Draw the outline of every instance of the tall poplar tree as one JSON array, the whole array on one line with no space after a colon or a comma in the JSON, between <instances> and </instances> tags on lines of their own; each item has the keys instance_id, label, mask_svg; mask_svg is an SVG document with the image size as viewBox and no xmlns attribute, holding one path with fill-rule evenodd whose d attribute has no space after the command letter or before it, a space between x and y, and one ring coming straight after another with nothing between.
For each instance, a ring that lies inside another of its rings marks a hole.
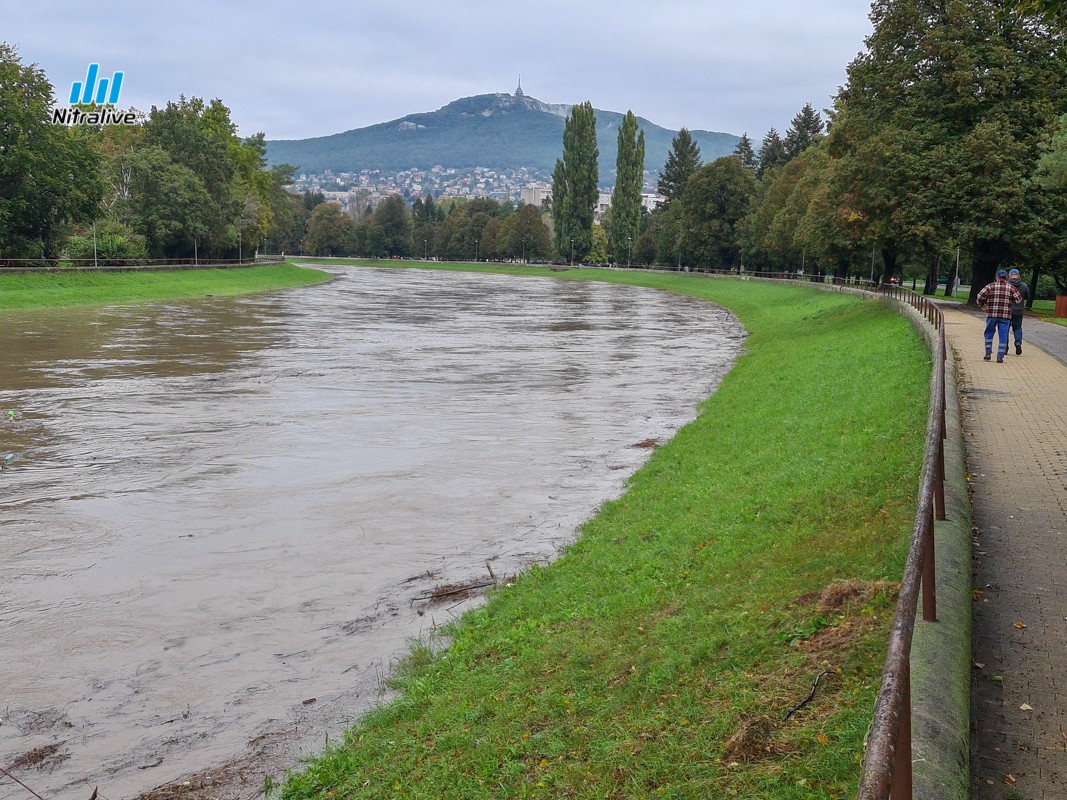
<instances>
[{"instance_id":1,"label":"tall poplar tree","mask_svg":"<svg viewBox=\"0 0 1067 800\"><path fill-rule=\"evenodd\" d=\"M632 111L628 111L619 130L616 181L612 194L610 239L611 253L614 262L630 264L633 244L638 238L641 214L641 198L644 174L645 142L644 130L638 131L637 119Z\"/></svg>"},{"instance_id":2,"label":"tall poplar tree","mask_svg":"<svg viewBox=\"0 0 1067 800\"><path fill-rule=\"evenodd\" d=\"M552 208L556 249L560 259L582 261L591 250L593 218L598 195L598 150L596 138L595 113L590 101L573 106L565 124L563 140L563 157L557 160L553 175L553 193Z\"/></svg>"},{"instance_id":3,"label":"tall poplar tree","mask_svg":"<svg viewBox=\"0 0 1067 800\"><path fill-rule=\"evenodd\" d=\"M701 165L701 156L700 151L687 128L683 127L673 139L670 151L658 183L658 192L666 198L668 203L681 195L689 178Z\"/></svg>"}]
</instances>

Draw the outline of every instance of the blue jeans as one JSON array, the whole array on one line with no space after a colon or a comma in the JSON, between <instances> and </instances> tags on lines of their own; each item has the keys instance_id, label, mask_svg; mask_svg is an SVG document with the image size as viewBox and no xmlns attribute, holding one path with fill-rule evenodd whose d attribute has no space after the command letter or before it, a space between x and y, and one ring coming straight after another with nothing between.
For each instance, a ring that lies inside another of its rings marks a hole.
<instances>
[{"instance_id":1,"label":"blue jeans","mask_svg":"<svg viewBox=\"0 0 1067 800\"><path fill-rule=\"evenodd\" d=\"M1014 340L1016 345L1021 345L1023 338L1022 331L1023 315L1015 316L1014 314L1011 319L1011 329L1014 335Z\"/></svg>"},{"instance_id":2,"label":"blue jeans","mask_svg":"<svg viewBox=\"0 0 1067 800\"><path fill-rule=\"evenodd\" d=\"M1003 358L1007 352L1008 346L1009 329L1011 324L1011 318L1004 318L988 317L985 329L985 351L986 355L991 355L994 333L996 333L998 338L998 347L997 354L998 360Z\"/></svg>"}]
</instances>

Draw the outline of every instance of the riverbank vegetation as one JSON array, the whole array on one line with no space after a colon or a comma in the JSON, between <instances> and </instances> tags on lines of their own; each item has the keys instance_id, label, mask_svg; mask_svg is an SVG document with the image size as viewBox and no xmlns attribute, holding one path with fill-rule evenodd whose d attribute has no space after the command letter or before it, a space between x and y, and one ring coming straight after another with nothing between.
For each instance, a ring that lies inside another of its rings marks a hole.
<instances>
[{"instance_id":1,"label":"riverbank vegetation","mask_svg":"<svg viewBox=\"0 0 1067 800\"><path fill-rule=\"evenodd\" d=\"M95 305L190 298L211 295L221 296L254 293L310 285L330 280L331 276L321 271L284 263L250 268L119 272L60 271L5 274L0 275L0 309L32 308L58 306Z\"/></svg>"},{"instance_id":2,"label":"riverbank vegetation","mask_svg":"<svg viewBox=\"0 0 1067 800\"><path fill-rule=\"evenodd\" d=\"M586 270L561 272L465 265L475 269L644 285L712 300L733 310L748 330L744 354L691 424L654 452L619 499L606 503L554 564L532 568L492 594L486 605L417 644L392 681L396 695L282 788L286 800L310 798L693 797L804 799L854 797L914 508L927 406L929 357L906 320L873 301L800 287L682 275Z\"/></svg>"}]
</instances>

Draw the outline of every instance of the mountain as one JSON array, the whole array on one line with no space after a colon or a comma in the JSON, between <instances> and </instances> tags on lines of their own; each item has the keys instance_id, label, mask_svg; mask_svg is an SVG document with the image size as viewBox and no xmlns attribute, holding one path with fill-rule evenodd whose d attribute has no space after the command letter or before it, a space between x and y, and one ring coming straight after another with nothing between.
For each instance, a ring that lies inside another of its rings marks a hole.
<instances>
[{"instance_id":1,"label":"mountain","mask_svg":"<svg viewBox=\"0 0 1067 800\"><path fill-rule=\"evenodd\" d=\"M266 158L270 165L286 163L298 166L297 173L358 172L365 169L393 173L410 169L428 169L436 165L461 170L479 167L501 170L529 169L533 176L549 181L556 161L562 154L562 136L569 105L545 103L518 91L514 94L487 94L456 100L433 112L413 114L399 119L328 136L297 140L275 140L266 142ZM596 110L601 186L612 186L614 179L618 130L625 115L615 112ZM646 169L658 172L665 162L675 133L638 116L638 122L646 137ZM740 137L731 134L691 130L705 163L733 151Z\"/></svg>"}]
</instances>

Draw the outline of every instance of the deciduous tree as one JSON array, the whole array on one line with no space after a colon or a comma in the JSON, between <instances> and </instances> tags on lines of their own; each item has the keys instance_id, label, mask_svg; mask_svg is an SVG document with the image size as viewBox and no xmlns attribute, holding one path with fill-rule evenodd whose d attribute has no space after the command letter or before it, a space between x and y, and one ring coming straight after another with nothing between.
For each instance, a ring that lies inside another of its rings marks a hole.
<instances>
[{"instance_id":1,"label":"deciduous tree","mask_svg":"<svg viewBox=\"0 0 1067 800\"><path fill-rule=\"evenodd\" d=\"M52 88L43 71L36 65L23 66L15 47L0 41L0 256L58 256L64 239L73 225L94 218L104 191L100 157L93 147L84 128L50 124L54 100Z\"/></svg>"}]
</instances>

